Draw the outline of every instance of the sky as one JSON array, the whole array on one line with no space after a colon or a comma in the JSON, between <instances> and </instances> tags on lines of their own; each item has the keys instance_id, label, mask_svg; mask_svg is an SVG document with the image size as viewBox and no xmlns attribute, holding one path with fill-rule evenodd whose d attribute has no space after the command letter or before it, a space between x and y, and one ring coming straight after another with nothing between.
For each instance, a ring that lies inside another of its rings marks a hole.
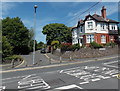
<instances>
[{"instance_id":1,"label":"sky","mask_svg":"<svg viewBox=\"0 0 120 91\"><path fill-rule=\"evenodd\" d=\"M108 18L119 21L118 20L118 3L116 2L101 2L92 8L88 11L83 14L81 13L87 10L89 8L97 2L2 2L2 7L0 7L2 10L2 17L0 17L1 19L8 17L8 16L12 18L16 17L20 17L24 24L28 29L33 28L34 28L34 5L36 5L38 6L36 14L36 25L35 34L35 38L37 41L38 42L42 41L42 42L46 43L46 36L42 34L43 28L46 24L55 23L62 23L69 27L71 27L75 26L80 19L84 19L86 15L90 14L93 15L95 13L101 15L101 10L102 6L105 6L107 10L107 18Z\"/></svg>"}]
</instances>

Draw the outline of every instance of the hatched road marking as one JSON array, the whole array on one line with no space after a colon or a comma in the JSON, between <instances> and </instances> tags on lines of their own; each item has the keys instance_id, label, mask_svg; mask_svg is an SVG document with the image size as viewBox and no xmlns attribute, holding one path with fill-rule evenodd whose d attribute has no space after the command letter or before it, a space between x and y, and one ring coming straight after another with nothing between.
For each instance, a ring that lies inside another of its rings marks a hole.
<instances>
[{"instance_id":1,"label":"hatched road marking","mask_svg":"<svg viewBox=\"0 0 120 91\"><path fill-rule=\"evenodd\" d=\"M18 89L39 89L37 88L42 89L49 89L50 87L42 78L38 76L33 76L29 75L27 76L18 82Z\"/></svg>"}]
</instances>

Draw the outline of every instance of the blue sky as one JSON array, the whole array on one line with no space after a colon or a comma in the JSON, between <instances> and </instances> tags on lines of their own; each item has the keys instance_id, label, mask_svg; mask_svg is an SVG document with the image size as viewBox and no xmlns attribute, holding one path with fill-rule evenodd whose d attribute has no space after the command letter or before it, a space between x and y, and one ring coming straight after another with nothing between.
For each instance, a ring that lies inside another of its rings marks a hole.
<instances>
[{"instance_id":1,"label":"blue sky","mask_svg":"<svg viewBox=\"0 0 120 91\"><path fill-rule=\"evenodd\" d=\"M112 2L102 2L97 5L91 9L87 12L81 15L82 11L83 12L96 3L97 2L7 2L9 3L5 2L3 3L2 4L2 18L4 18L8 16L11 17L20 17L23 22L28 29L31 29L29 28L34 27L34 8L33 8L35 4L38 5L37 12L36 28L35 35L35 39L39 42L41 41L45 43L46 42L46 38L45 35L42 34L42 29L46 24L55 23L62 23L70 27L74 27L79 19L84 19L84 17L90 13L91 15L95 13L96 11L96 14L100 14L101 16L101 10L102 6L105 6L107 9L107 17L114 20L118 20L118 3Z\"/></svg>"}]
</instances>

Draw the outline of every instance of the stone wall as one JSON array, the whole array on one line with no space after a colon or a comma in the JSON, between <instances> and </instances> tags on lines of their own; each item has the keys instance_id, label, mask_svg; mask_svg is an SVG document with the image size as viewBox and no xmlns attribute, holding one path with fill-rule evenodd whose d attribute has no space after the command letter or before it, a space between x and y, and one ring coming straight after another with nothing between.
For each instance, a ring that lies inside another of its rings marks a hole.
<instances>
[{"instance_id":1,"label":"stone wall","mask_svg":"<svg viewBox=\"0 0 120 91\"><path fill-rule=\"evenodd\" d=\"M109 47L105 48L105 50L94 49L88 48L81 48L80 50L76 51L72 52L74 51L67 51L63 54L62 55L63 58L70 58L71 57L76 59L83 58L90 58L99 57L113 55L118 54L118 46L114 46L116 47L111 48L113 47ZM58 56L60 56L60 52L59 51L55 51L53 55Z\"/></svg>"}]
</instances>

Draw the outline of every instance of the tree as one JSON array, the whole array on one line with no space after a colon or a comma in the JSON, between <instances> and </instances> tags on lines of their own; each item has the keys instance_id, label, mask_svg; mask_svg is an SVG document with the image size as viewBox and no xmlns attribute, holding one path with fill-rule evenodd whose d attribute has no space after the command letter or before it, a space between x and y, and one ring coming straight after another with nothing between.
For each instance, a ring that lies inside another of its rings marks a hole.
<instances>
[{"instance_id":1,"label":"tree","mask_svg":"<svg viewBox=\"0 0 120 91\"><path fill-rule=\"evenodd\" d=\"M4 61L4 58L9 57L11 54L12 56L12 50L13 48L8 41L8 39L4 36L2 36L2 57Z\"/></svg>"},{"instance_id":2,"label":"tree","mask_svg":"<svg viewBox=\"0 0 120 91\"><path fill-rule=\"evenodd\" d=\"M37 50L42 49L40 48L44 48L44 43L40 41L37 45Z\"/></svg>"},{"instance_id":3,"label":"tree","mask_svg":"<svg viewBox=\"0 0 120 91\"><path fill-rule=\"evenodd\" d=\"M69 28L63 24L55 23L51 24L49 24L43 27L43 31L42 32L45 36L46 34L46 40L48 45L50 45L52 41L56 41L56 40L60 42L66 42L71 43L72 39L72 34L70 30L70 28Z\"/></svg>"},{"instance_id":4,"label":"tree","mask_svg":"<svg viewBox=\"0 0 120 91\"><path fill-rule=\"evenodd\" d=\"M29 53L29 49L30 49L28 45L30 40L32 39L29 37L29 31L24 25L20 18L18 17L12 18L8 17L2 20L2 30L3 36L7 36L5 37L7 38L9 43L10 43L11 46L13 46L13 53L16 54L24 54Z\"/></svg>"}]
</instances>

